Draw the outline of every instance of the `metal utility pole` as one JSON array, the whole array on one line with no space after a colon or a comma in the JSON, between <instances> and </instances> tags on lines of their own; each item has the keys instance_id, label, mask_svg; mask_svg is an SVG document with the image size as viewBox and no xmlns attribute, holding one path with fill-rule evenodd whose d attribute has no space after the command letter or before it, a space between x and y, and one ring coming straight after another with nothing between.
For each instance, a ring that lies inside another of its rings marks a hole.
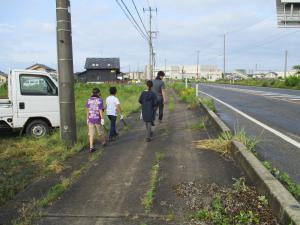
<instances>
[{"instance_id":1,"label":"metal utility pole","mask_svg":"<svg viewBox=\"0 0 300 225\"><path fill-rule=\"evenodd\" d=\"M145 13L147 10L149 13L149 65L147 77L148 80L152 80L153 76L153 51L152 34L153 34L152 27L152 17L153 19L152 13L154 10L157 14L157 8L153 9L154 8L149 7L149 9L143 9Z\"/></svg>"},{"instance_id":2,"label":"metal utility pole","mask_svg":"<svg viewBox=\"0 0 300 225\"><path fill-rule=\"evenodd\" d=\"M59 78L59 91L60 113L60 131L61 139L72 145L76 143L77 136L76 133L75 101L74 92L74 82L73 59L72 47L71 24L70 0L56 0L57 31L58 70Z\"/></svg>"},{"instance_id":3,"label":"metal utility pole","mask_svg":"<svg viewBox=\"0 0 300 225\"><path fill-rule=\"evenodd\" d=\"M226 75L226 34L224 34L224 65L223 69L224 71L224 75L223 79L225 79Z\"/></svg>"},{"instance_id":4,"label":"metal utility pole","mask_svg":"<svg viewBox=\"0 0 300 225\"><path fill-rule=\"evenodd\" d=\"M197 51L197 79L199 79L199 55L200 51L198 49Z\"/></svg>"},{"instance_id":5,"label":"metal utility pole","mask_svg":"<svg viewBox=\"0 0 300 225\"><path fill-rule=\"evenodd\" d=\"M288 52L286 49L285 54L285 64L284 73L284 77L285 79L287 75L287 71L288 57Z\"/></svg>"}]
</instances>

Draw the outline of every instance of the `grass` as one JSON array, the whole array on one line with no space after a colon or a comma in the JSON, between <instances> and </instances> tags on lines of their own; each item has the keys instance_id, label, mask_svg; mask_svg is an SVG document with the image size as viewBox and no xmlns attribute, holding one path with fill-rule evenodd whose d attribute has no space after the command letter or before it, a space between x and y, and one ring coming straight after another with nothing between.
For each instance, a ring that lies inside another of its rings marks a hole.
<instances>
[{"instance_id":1,"label":"grass","mask_svg":"<svg viewBox=\"0 0 300 225\"><path fill-rule=\"evenodd\" d=\"M170 97L169 104L168 105L170 113L171 112L173 112L175 108L175 102L174 97Z\"/></svg>"},{"instance_id":2,"label":"grass","mask_svg":"<svg viewBox=\"0 0 300 225\"><path fill-rule=\"evenodd\" d=\"M84 147L88 145L88 140L86 122L85 103L90 94L93 87L99 87L104 98L108 95L109 85L105 84L97 85L87 84L89 85L79 84L75 85L77 130L78 142L72 149L60 140L60 136L58 131L56 131L51 135L37 140L35 139L24 137L9 136L0 139L0 145L2 146L0 149L0 179L1 183L0 188L0 205L11 199L20 191L26 188L28 185L41 176L46 176L54 173L58 173L64 169L64 162L73 155L80 151ZM139 111L140 107L138 100L140 94L144 87L131 85L115 85L118 90L117 96L120 100L124 115Z\"/></svg>"},{"instance_id":3,"label":"grass","mask_svg":"<svg viewBox=\"0 0 300 225\"><path fill-rule=\"evenodd\" d=\"M263 164L278 180L282 183L295 198L299 201L300 201L300 185L295 182L287 173L281 171L273 166L270 162L266 161L264 161Z\"/></svg>"},{"instance_id":4,"label":"grass","mask_svg":"<svg viewBox=\"0 0 300 225\"><path fill-rule=\"evenodd\" d=\"M85 163L81 168L73 172L69 178L65 178L60 182L53 186L49 189L45 196L40 199L23 205L22 209L20 211L20 216L16 220L12 222L13 224L14 225L28 225L32 224L33 221L38 219L40 216L40 212L41 208L46 206L56 200L78 180L81 175L82 174L86 171L87 171L89 167L88 163ZM98 151L97 153L93 155L94 156L90 158L90 161L94 161L102 155L102 151Z\"/></svg>"},{"instance_id":5,"label":"grass","mask_svg":"<svg viewBox=\"0 0 300 225\"><path fill-rule=\"evenodd\" d=\"M288 77L285 79L280 79L276 80L268 79L253 79L245 80L235 81L235 85L257 86L262 87L283 88L288 89L296 89L300 90L300 76L295 75L293 76ZM227 80L220 80L216 82L219 83L226 84L230 84L231 81Z\"/></svg>"},{"instance_id":6,"label":"grass","mask_svg":"<svg viewBox=\"0 0 300 225\"><path fill-rule=\"evenodd\" d=\"M191 125L190 128L194 130L201 130L206 128L205 123L205 119L200 119L200 121L196 124Z\"/></svg>"},{"instance_id":7,"label":"grass","mask_svg":"<svg viewBox=\"0 0 300 225\"><path fill-rule=\"evenodd\" d=\"M199 97L199 101L204 105L208 107L208 108L214 112L216 112L216 109L215 104L213 100L213 99L205 97Z\"/></svg>"},{"instance_id":8,"label":"grass","mask_svg":"<svg viewBox=\"0 0 300 225\"><path fill-rule=\"evenodd\" d=\"M230 156L230 152L231 146L232 141L238 141L244 144L249 151L253 151L255 147L259 142L256 138L248 136L245 132L244 130L240 130L234 135L228 132L224 132L220 134L218 138L213 139L209 139L197 141L194 142L194 147L199 149L206 150L211 150L215 151L219 153L223 156L228 157Z\"/></svg>"},{"instance_id":9,"label":"grass","mask_svg":"<svg viewBox=\"0 0 300 225\"><path fill-rule=\"evenodd\" d=\"M193 109L197 107L199 102L197 97L196 96L196 90L193 88L185 88L185 86L183 83L175 82L173 83L170 84L170 85L178 94L180 98L180 100L186 103L188 103L188 108Z\"/></svg>"},{"instance_id":10,"label":"grass","mask_svg":"<svg viewBox=\"0 0 300 225\"><path fill-rule=\"evenodd\" d=\"M8 96L7 91L7 83L5 83L1 85L0 83L0 99L3 98L7 98L7 94Z\"/></svg>"},{"instance_id":11,"label":"grass","mask_svg":"<svg viewBox=\"0 0 300 225\"><path fill-rule=\"evenodd\" d=\"M163 160L164 156L162 153L156 152L155 155L155 164L152 166L150 180L150 187L149 189L142 200L142 204L147 212L150 212L153 206L153 202L155 198L158 180L158 176L160 168L160 162Z\"/></svg>"}]
</instances>

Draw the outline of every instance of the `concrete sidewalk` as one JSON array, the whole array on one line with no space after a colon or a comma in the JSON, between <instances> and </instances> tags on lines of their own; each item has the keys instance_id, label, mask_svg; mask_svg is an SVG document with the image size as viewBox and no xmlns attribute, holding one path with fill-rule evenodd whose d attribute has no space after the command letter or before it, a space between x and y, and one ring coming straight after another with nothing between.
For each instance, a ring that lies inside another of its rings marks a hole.
<instances>
[{"instance_id":1,"label":"concrete sidewalk","mask_svg":"<svg viewBox=\"0 0 300 225\"><path fill-rule=\"evenodd\" d=\"M131 129L116 142L106 147L103 155L80 180L61 196L59 200L42 212L42 219L35 223L46 225L55 224L65 225L69 224L76 225L83 224L88 225L129 224L184 224L184 202L180 202L173 191L173 187L183 182L216 183L222 185L232 185L232 178L241 176L239 172L231 161L227 161L214 152L196 150L191 147L193 141L217 135L212 128L208 127L204 130L190 130L191 125L199 123L201 114L196 110L188 110L186 104L176 102L174 112L169 112L166 106L163 124L156 124L153 141L149 143L145 143L145 131L144 124L140 121L136 122ZM150 172L154 162L156 152L164 153L165 157L161 163L160 178L158 184L156 197L154 201L153 209L150 213L146 213L140 201L149 189L150 181ZM175 215L175 221L168 222L163 218L171 213Z\"/></svg>"}]
</instances>

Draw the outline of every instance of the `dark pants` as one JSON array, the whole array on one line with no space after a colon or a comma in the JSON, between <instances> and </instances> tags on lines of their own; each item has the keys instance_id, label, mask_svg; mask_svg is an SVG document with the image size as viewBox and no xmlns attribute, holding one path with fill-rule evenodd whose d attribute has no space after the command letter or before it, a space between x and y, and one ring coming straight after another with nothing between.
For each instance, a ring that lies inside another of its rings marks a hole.
<instances>
[{"instance_id":1,"label":"dark pants","mask_svg":"<svg viewBox=\"0 0 300 225\"><path fill-rule=\"evenodd\" d=\"M152 123L150 122L145 122L146 128L146 136L147 140L148 138L152 138L151 137L152 130L151 132Z\"/></svg>"},{"instance_id":2,"label":"dark pants","mask_svg":"<svg viewBox=\"0 0 300 225\"><path fill-rule=\"evenodd\" d=\"M108 116L108 117L111 123L110 128L109 138L116 137L118 135L116 129L116 124L117 116L109 115Z\"/></svg>"},{"instance_id":3,"label":"dark pants","mask_svg":"<svg viewBox=\"0 0 300 225\"><path fill-rule=\"evenodd\" d=\"M156 116L157 109L159 112L159 118L157 118L161 121L163 118L163 112L164 108L163 99L160 95L160 97L158 97L158 106L156 108L155 113L155 118Z\"/></svg>"}]
</instances>

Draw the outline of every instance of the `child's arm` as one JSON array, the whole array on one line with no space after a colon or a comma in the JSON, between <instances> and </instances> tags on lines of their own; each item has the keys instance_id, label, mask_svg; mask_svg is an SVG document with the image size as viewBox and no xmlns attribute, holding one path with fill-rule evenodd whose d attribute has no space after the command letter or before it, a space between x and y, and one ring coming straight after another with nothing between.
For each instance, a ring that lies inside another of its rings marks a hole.
<instances>
[{"instance_id":1,"label":"child's arm","mask_svg":"<svg viewBox=\"0 0 300 225\"><path fill-rule=\"evenodd\" d=\"M86 108L86 112L87 124L89 123L89 110L90 109Z\"/></svg>"}]
</instances>

